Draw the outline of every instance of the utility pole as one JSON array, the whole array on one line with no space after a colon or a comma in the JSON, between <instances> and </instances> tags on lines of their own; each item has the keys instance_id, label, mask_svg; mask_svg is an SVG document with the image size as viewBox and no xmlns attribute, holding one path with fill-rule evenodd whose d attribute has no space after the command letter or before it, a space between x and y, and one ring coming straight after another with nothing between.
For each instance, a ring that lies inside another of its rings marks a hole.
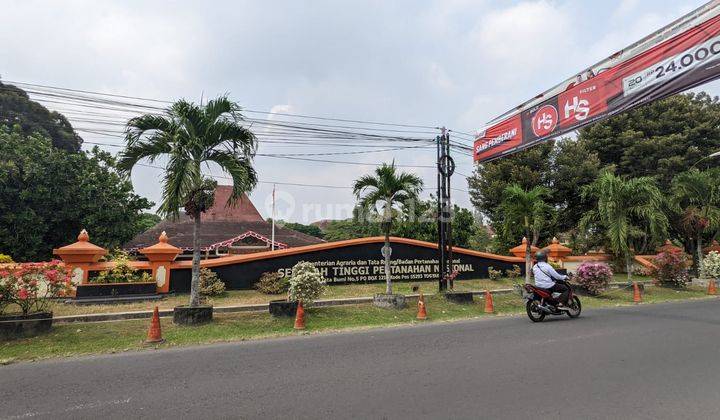
<instances>
[{"instance_id":1,"label":"utility pole","mask_svg":"<svg viewBox=\"0 0 720 420\"><path fill-rule=\"evenodd\" d=\"M276 187L274 183L273 185L272 196L272 209L271 213L272 217L271 234L271 250L274 251L275 249L275 217L276 219L275 210L275 191Z\"/></svg>"},{"instance_id":2,"label":"utility pole","mask_svg":"<svg viewBox=\"0 0 720 420\"><path fill-rule=\"evenodd\" d=\"M454 285L452 280L448 281L453 270L452 257L452 230L451 221L452 217L451 194L451 177L455 169L455 164L450 154L450 139L447 130L443 127L441 130L441 136L436 137L437 147L437 152L438 186L437 190L438 230L439 272L439 290L444 291L449 289L452 290Z\"/></svg>"}]
</instances>

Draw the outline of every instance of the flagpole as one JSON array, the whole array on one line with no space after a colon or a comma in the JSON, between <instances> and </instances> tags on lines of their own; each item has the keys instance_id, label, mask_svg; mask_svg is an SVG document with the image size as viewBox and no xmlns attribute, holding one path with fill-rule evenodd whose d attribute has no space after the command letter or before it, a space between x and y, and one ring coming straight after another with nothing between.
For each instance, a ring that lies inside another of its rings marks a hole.
<instances>
[{"instance_id":1,"label":"flagpole","mask_svg":"<svg viewBox=\"0 0 720 420\"><path fill-rule=\"evenodd\" d=\"M275 246L275 184L273 184L272 199L272 218L271 239L271 250L273 250L274 252Z\"/></svg>"}]
</instances>

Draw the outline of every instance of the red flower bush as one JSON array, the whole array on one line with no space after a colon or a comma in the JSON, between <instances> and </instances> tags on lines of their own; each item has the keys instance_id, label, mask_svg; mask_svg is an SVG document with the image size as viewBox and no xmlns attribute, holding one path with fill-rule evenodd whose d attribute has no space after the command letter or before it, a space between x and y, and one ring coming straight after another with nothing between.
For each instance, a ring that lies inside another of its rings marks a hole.
<instances>
[{"instance_id":1,"label":"red flower bush","mask_svg":"<svg viewBox=\"0 0 720 420\"><path fill-rule=\"evenodd\" d=\"M24 315L34 312L46 312L51 298L63 296L69 291L70 275L59 260L54 260L46 263L27 263L19 264L10 269L0 271L0 315L11 305L17 306Z\"/></svg>"},{"instance_id":2,"label":"red flower bush","mask_svg":"<svg viewBox=\"0 0 720 420\"><path fill-rule=\"evenodd\" d=\"M657 282L664 286L677 287L684 287L690 279L688 271L689 263L687 254L683 252L662 252L657 255L653 261L654 267L651 271L651 275L654 276Z\"/></svg>"},{"instance_id":3,"label":"red flower bush","mask_svg":"<svg viewBox=\"0 0 720 420\"><path fill-rule=\"evenodd\" d=\"M606 263L583 262L578 268L574 280L590 294L593 295L597 295L606 289L607 289L609 282L613 275L611 268Z\"/></svg>"}]
</instances>

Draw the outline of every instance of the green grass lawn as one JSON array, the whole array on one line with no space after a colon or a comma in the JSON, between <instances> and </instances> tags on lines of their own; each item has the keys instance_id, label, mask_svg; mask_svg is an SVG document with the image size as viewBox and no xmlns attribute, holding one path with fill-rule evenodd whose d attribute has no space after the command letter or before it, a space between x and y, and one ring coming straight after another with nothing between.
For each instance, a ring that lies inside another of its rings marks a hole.
<instances>
[{"instance_id":1,"label":"green grass lawn","mask_svg":"<svg viewBox=\"0 0 720 420\"><path fill-rule=\"evenodd\" d=\"M189 294L179 294L167 297L163 300L120 304L96 305L77 305L55 302L51 309L55 316L132 311L152 310L156 304L161 309L171 309L176 306L187 304L189 300ZM212 298L212 304L216 306L229 306L253 304L263 304L273 300L284 299L286 295L267 295L254 290L235 290L227 292L225 296ZM385 289L384 283L375 283L371 284L359 284L337 285L328 286L321 299L346 298L355 297L372 296L377 293L384 293ZM481 290L494 290L508 288L512 288L513 281L509 279L503 279L495 281L486 279L478 280L455 281L455 289L460 291ZM395 293L410 294L412 285L417 284L424 293L437 292L437 282L397 282L393 284Z\"/></svg>"},{"instance_id":2,"label":"green grass lawn","mask_svg":"<svg viewBox=\"0 0 720 420\"><path fill-rule=\"evenodd\" d=\"M51 333L37 337L0 342L0 363L82 355L147 349L142 342L147 333L149 319L111 322L64 324L55 325ZM265 313L239 313L235 314L217 314L212 324L198 327L177 327L167 318L162 319L163 335L167 342L153 348L165 348L186 345L265 338L297 334L293 329L293 319L276 319ZM404 310L386 310L377 308L369 304L334 307L312 308L307 310L307 333L398 325L415 324L416 308L414 304ZM483 314L484 302L477 298L475 304L465 305L449 303L441 296L432 296L427 298L428 322L443 321L524 313L524 303L518 295L499 295L494 298L496 315ZM647 287L643 302L650 303L705 297L705 290L692 288L680 291L656 287ZM585 308L632 305L632 292L628 290L610 292L602 298L581 298Z\"/></svg>"},{"instance_id":3,"label":"green grass lawn","mask_svg":"<svg viewBox=\"0 0 720 420\"><path fill-rule=\"evenodd\" d=\"M54 302L51 309L55 316L74 315L151 310L157 305L161 309L171 309L176 306L187 304L189 300L189 294L180 294L167 296L164 300L128 303L124 304L92 305L77 305ZM238 290L227 292L225 296L212 298L212 304L216 306L230 306L267 303L271 300L284 299L285 295L267 295L254 290ZM353 284L328 286L325 293L320 299L360 297L372 296L377 293L384 293L385 289L384 283L374 283L372 284ZM507 278L494 281L489 279L461 280L455 282L455 290L465 291L494 290L512 288L515 283L524 283L523 278L513 280ZM437 292L437 282L431 282L397 282L393 284L395 293L410 294L412 285L419 285L424 294ZM626 277L622 275L616 275L613 281L626 281ZM647 278L637 278L637 280L647 280Z\"/></svg>"}]
</instances>

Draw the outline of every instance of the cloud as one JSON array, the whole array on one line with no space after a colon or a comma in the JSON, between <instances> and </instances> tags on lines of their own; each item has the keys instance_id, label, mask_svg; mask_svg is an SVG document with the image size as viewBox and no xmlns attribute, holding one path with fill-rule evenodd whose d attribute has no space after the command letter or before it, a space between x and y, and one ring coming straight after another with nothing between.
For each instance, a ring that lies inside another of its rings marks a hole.
<instances>
[{"instance_id":1,"label":"cloud","mask_svg":"<svg viewBox=\"0 0 720 420\"><path fill-rule=\"evenodd\" d=\"M471 133L495 116L559 82L581 69L699 5L700 0L656 0L650 9L630 0L611 0L600 2L563 0L505 1L473 0L399 1L366 0L292 2L216 1L211 8L197 1L151 2L136 0L68 0L62 3L20 0L10 2L0 15L0 37L5 41L0 52L3 79L162 99L211 97L227 93L244 107L272 112L264 118L280 120L279 112L446 127ZM368 163L364 165L325 164L258 157L256 163L261 180L315 184L348 185L357 177L372 170L374 163L393 160L406 165L432 165L435 157L433 149L331 157L327 159ZM277 186L293 194L298 208L319 203L351 204L355 201L350 190ZM132 175L136 191L158 202L160 197L159 170L140 168ZM260 142L262 153L316 153L354 149ZM426 183L426 196L435 189L435 174L431 168L404 169L421 175ZM271 184L260 184L252 195L259 207L272 188ZM458 172L472 172L471 157L457 155ZM458 192L453 197L459 205L470 206L466 194ZM86 134L86 141L106 142L117 140ZM433 129L412 135L435 137ZM465 183L457 176L454 187L466 189Z\"/></svg>"},{"instance_id":2,"label":"cloud","mask_svg":"<svg viewBox=\"0 0 720 420\"><path fill-rule=\"evenodd\" d=\"M488 65L493 67L494 75L504 81L510 81L520 71L529 73L547 66L549 56L558 50L562 51L572 45L572 34L574 26L567 12L556 4L543 1L523 2L510 7L489 12L477 25L471 34L477 48L478 56Z\"/></svg>"}]
</instances>

